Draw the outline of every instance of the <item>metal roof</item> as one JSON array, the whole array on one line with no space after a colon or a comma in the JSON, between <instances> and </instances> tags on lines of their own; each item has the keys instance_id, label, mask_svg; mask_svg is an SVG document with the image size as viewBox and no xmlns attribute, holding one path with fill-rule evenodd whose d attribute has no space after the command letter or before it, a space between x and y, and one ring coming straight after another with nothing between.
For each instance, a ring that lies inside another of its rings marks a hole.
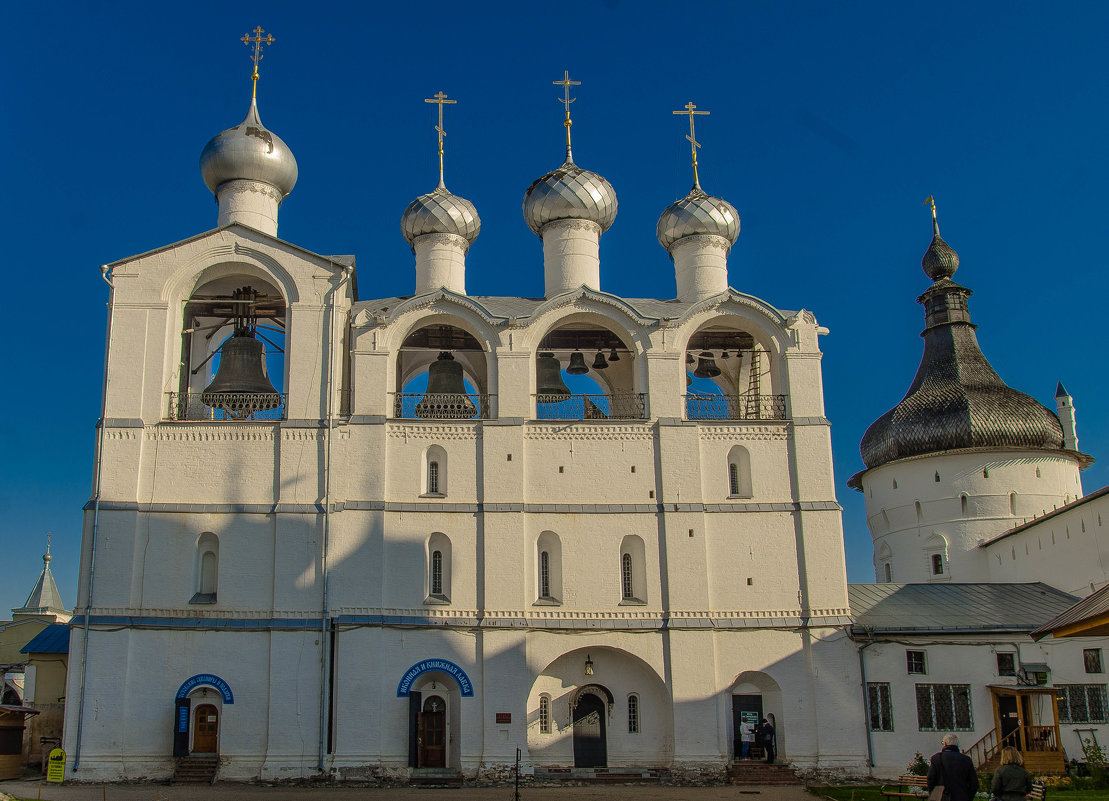
<instances>
[{"instance_id":1,"label":"metal roof","mask_svg":"<svg viewBox=\"0 0 1109 801\"><path fill-rule=\"evenodd\" d=\"M1050 634L1059 629L1090 619L1106 615L1109 611L1109 584L1066 609L1061 611L1033 631L1032 636L1038 640Z\"/></svg>"},{"instance_id":2,"label":"metal roof","mask_svg":"<svg viewBox=\"0 0 1109 801\"><path fill-rule=\"evenodd\" d=\"M38 653L67 654L69 650L69 626L65 624L53 624L48 626L28 642L19 652L24 653Z\"/></svg>"},{"instance_id":3,"label":"metal roof","mask_svg":"<svg viewBox=\"0 0 1109 801\"><path fill-rule=\"evenodd\" d=\"M1078 598L1041 583L943 583L909 584L877 583L873 584L848 584L848 593L855 631L875 633L896 632L947 632L1030 631L1070 607Z\"/></svg>"}]
</instances>

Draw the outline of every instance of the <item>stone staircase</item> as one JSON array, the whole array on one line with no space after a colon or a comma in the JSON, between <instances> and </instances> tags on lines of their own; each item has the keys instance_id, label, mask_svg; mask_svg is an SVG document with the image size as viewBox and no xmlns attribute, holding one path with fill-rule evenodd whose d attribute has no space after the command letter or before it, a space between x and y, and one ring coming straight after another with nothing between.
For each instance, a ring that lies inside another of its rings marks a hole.
<instances>
[{"instance_id":1,"label":"stone staircase","mask_svg":"<svg viewBox=\"0 0 1109 801\"><path fill-rule=\"evenodd\" d=\"M209 755L193 755L178 759L174 773L170 784L190 784L194 785L203 784L209 785L214 784L218 772L219 762L218 755L213 754Z\"/></svg>"},{"instance_id":2,"label":"stone staircase","mask_svg":"<svg viewBox=\"0 0 1109 801\"><path fill-rule=\"evenodd\" d=\"M802 783L788 764L768 764L762 761L748 760L740 760L732 763L728 768L728 779L734 785L759 785L772 786L801 785Z\"/></svg>"},{"instance_id":3,"label":"stone staircase","mask_svg":"<svg viewBox=\"0 0 1109 801\"><path fill-rule=\"evenodd\" d=\"M419 787L448 787L457 788L463 786L463 777L459 771L447 768L416 768L411 771L409 778L409 785Z\"/></svg>"}]
</instances>

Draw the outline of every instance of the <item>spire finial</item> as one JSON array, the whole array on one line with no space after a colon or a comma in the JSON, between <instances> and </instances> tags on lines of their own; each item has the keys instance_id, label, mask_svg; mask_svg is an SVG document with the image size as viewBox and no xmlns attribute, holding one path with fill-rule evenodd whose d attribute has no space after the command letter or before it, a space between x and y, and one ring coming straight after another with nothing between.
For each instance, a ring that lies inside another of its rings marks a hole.
<instances>
[{"instance_id":1,"label":"spire finial","mask_svg":"<svg viewBox=\"0 0 1109 801\"><path fill-rule=\"evenodd\" d=\"M249 47L253 45L252 59L254 67L252 77L253 86L252 91L252 100L256 99L256 95L257 83L259 78L258 65L263 56L262 51L262 45L271 45L275 40L272 34L265 34L261 26L257 26L253 31L243 35L240 40Z\"/></svg>"},{"instance_id":2,"label":"spire finial","mask_svg":"<svg viewBox=\"0 0 1109 801\"><path fill-rule=\"evenodd\" d=\"M50 551L50 545L51 541L52 533L48 531L46 535L47 541L46 553L43 556L44 566L48 567L49 563L52 559Z\"/></svg>"},{"instance_id":3,"label":"spire finial","mask_svg":"<svg viewBox=\"0 0 1109 801\"><path fill-rule=\"evenodd\" d=\"M554 85L560 85L564 87L564 97L559 99L558 102L563 103L565 108L565 119L563 124L566 130L566 136L567 162L572 162L571 137L571 130L572 122L570 112L570 104L577 99L570 97L570 86L580 86L582 82L570 80L568 70L565 70L563 79L553 82Z\"/></svg>"},{"instance_id":4,"label":"spire finial","mask_svg":"<svg viewBox=\"0 0 1109 801\"><path fill-rule=\"evenodd\" d=\"M431 98L424 99L424 103L434 103L438 105L438 123L435 128L437 132L438 136L439 178L439 188L445 188L444 178L443 147L443 139L446 135L443 123L443 104L456 104L458 100L448 99L447 95L440 90Z\"/></svg>"},{"instance_id":5,"label":"spire finial","mask_svg":"<svg viewBox=\"0 0 1109 801\"><path fill-rule=\"evenodd\" d=\"M933 196L929 195L922 204L927 206L930 205L933 222L933 230L935 236L939 236L939 232L936 205Z\"/></svg>"},{"instance_id":6,"label":"spire finial","mask_svg":"<svg viewBox=\"0 0 1109 801\"><path fill-rule=\"evenodd\" d=\"M695 115L709 115L710 111L698 110L694 103L691 101L683 108L686 110L678 110L671 112L675 115L686 115L689 117L690 129L690 134L685 137L691 144L692 162L694 181L694 187L699 188L697 149L702 145L696 141L695 134Z\"/></svg>"}]
</instances>

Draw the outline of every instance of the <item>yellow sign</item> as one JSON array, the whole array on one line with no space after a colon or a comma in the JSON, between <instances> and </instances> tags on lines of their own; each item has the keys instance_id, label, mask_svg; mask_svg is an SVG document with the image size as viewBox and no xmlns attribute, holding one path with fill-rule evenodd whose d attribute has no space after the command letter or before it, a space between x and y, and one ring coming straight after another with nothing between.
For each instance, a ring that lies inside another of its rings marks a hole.
<instances>
[{"instance_id":1,"label":"yellow sign","mask_svg":"<svg viewBox=\"0 0 1109 801\"><path fill-rule=\"evenodd\" d=\"M66 754L64 750L60 748L54 748L49 752L46 778L48 782L62 783L64 779Z\"/></svg>"}]
</instances>

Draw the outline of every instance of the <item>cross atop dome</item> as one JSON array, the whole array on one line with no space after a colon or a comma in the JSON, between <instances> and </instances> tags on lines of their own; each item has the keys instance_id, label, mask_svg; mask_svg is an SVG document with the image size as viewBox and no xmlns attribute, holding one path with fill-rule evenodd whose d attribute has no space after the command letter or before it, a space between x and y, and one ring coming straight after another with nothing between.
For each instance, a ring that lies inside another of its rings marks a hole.
<instances>
[{"instance_id":1,"label":"cross atop dome","mask_svg":"<svg viewBox=\"0 0 1109 801\"><path fill-rule=\"evenodd\" d=\"M263 57L262 49L263 45L271 45L275 40L271 34L262 35L266 32L258 25L252 32L243 35L240 40L249 47L253 44L253 51L251 56L253 63L253 67L252 80L253 84L252 93L252 98L256 97L257 84L259 77L258 65Z\"/></svg>"},{"instance_id":2,"label":"cross atop dome","mask_svg":"<svg viewBox=\"0 0 1109 801\"><path fill-rule=\"evenodd\" d=\"M568 70L564 70L564 76L562 80L553 81L553 85L561 85L564 89L564 97L557 100L564 104L565 112L565 119L563 123L566 130L567 163L572 162L571 139L571 132L572 122L570 112L570 104L575 102L576 98L570 98L570 86L580 86L582 82L570 80Z\"/></svg>"},{"instance_id":3,"label":"cross atop dome","mask_svg":"<svg viewBox=\"0 0 1109 801\"><path fill-rule=\"evenodd\" d=\"M675 115L685 115L689 117L690 130L690 134L686 136L687 140L691 143L692 164L695 187L699 187L697 150L702 145L696 140L695 133L695 115L709 115L711 112L704 110L699 110L691 100L684 108L685 110L676 110L671 113Z\"/></svg>"},{"instance_id":4,"label":"cross atop dome","mask_svg":"<svg viewBox=\"0 0 1109 801\"><path fill-rule=\"evenodd\" d=\"M443 108L444 104L456 104L458 100L448 99L447 95L440 90L431 98L425 98L424 103L434 103L438 105L438 123L435 127L438 137L439 177L439 188L445 188L444 177L444 168L443 157L444 153L443 144L443 139L446 135L443 122Z\"/></svg>"}]
</instances>

